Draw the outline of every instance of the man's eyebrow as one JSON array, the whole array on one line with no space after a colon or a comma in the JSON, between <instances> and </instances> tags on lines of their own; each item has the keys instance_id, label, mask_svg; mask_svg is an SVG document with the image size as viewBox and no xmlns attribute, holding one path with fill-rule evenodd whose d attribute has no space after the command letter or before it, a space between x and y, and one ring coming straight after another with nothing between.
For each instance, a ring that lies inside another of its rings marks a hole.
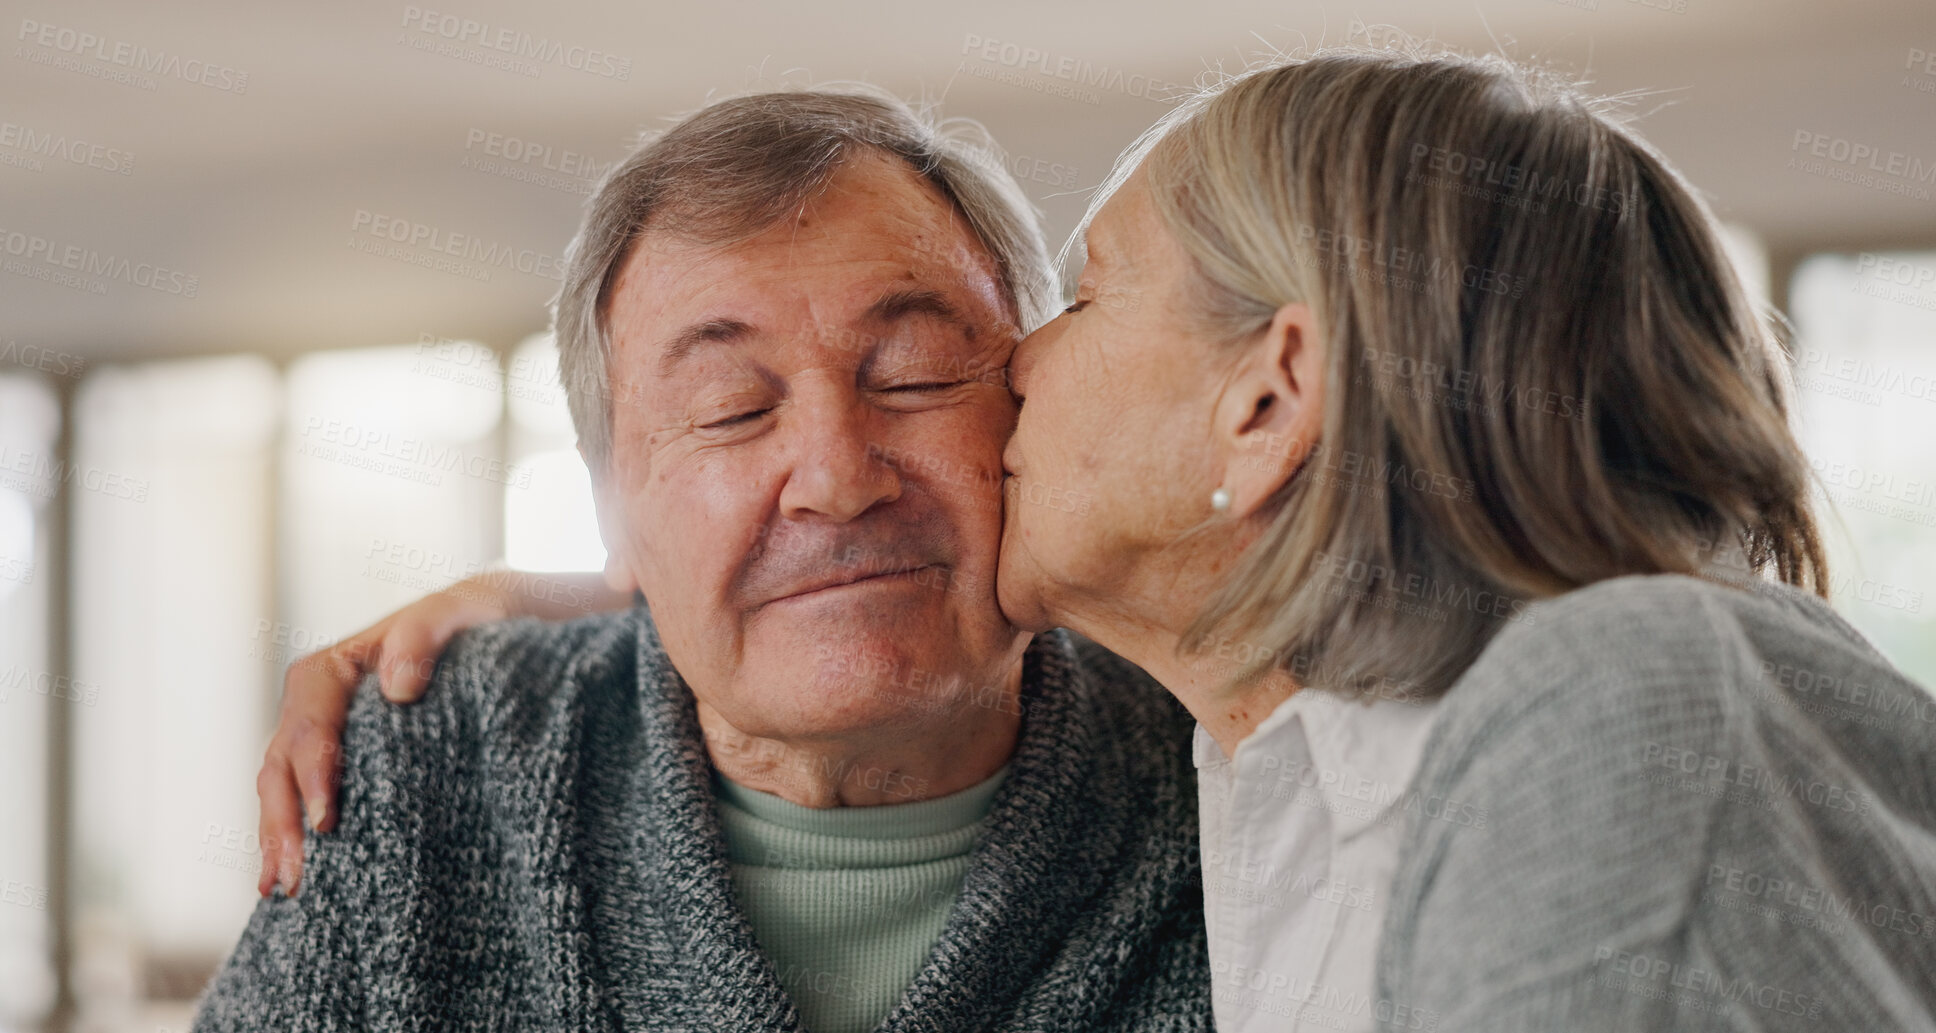
<instances>
[{"instance_id":1,"label":"man's eyebrow","mask_svg":"<svg viewBox=\"0 0 1936 1033\"><path fill-rule=\"evenodd\" d=\"M862 319L873 324L890 324L913 315L928 315L955 326L971 341L976 337L975 328L941 292L931 288L914 287L893 290L883 295L866 310ZM681 363L706 345L736 343L754 335L755 327L743 321L729 318L712 318L689 325L679 331L667 341L658 364L658 376L669 376Z\"/></svg>"},{"instance_id":2,"label":"man's eyebrow","mask_svg":"<svg viewBox=\"0 0 1936 1033\"><path fill-rule=\"evenodd\" d=\"M670 338L666 345L658 365L658 374L662 377L669 375L678 365L703 345L735 342L752 335L754 328L743 321L726 318L713 318L689 325Z\"/></svg>"},{"instance_id":3,"label":"man's eyebrow","mask_svg":"<svg viewBox=\"0 0 1936 1033\"><path fill-rule=\"evenodd\" d=\"M912 315L928 315L954 325L971 341L976 337L975 326L939 291L931 288L911 287L890 291L870 306L865 315L867 321L877 323L892 323Z\"/></svg>"}]
</instances>

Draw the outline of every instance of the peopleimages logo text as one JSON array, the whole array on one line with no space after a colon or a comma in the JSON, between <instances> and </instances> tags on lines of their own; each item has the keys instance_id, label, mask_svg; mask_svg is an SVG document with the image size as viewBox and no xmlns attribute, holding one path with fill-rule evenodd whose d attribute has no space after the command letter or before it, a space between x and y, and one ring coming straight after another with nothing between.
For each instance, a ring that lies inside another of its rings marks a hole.
<instances>
[{"instance_id":1,"label":"peopleimages logo text","mask_svg":"<svg viewBox=\"0 0 1936 1033\"><path fill-rule=\"evenodd\" d=\"M1796 130L1790 150L1838 164L1862 168L1889 176L1922 183L1936 182L1936 162L1928 162L1917 156L1807 130Z\"/></svg>"},{"instance_id":2,"label":"peopleimages logo text","mask_svg":"<svg viewBox=\"0 0 1936 1033\"><path fill-rule=\"evenodd\" d=\"M127 175L133 172L134 156L128 151L56 133L45 133L11 122L0 122L0 149L14 150L29 158L50 158L115 174ZM15 164L19 163L0 158L0 163ZM36 161L32 170L41 171Z\"/></svg>"},{"instance_id":3,"label":"peopleimages logo text","mask_svg":"<svg viewBox=\"0 0 1936 1033\"><path fill-rule=\"evenodd\" d=\"M29 233L0 228L0 253L29 264L27 268L8 270L22 273L33 266L68 271L100 281L117 281L167 294L194 299L199 287L199 276L152 263L115 255L79 245L69 244Z\"/></svg>"},{"instance_id":4,"label":"peopleimages logo text","mask_svg":"<svg viewBox=\"0 0 1936 1033\"><path fill-rule=\"evenodd\" d=\"M146 74L170 78L238 94L246 92L250 73L233 68L112 39L89 32L23 18L16 41L32 44L46 50Z\"/></svg>"},{"instance_id":5,"label":"peopleimages logo text","mask_svg":"<svg viewBox=\"0 0 1936 1033\"><path fill-rule=\"evenodd\" d=\"M538 64L549 64L620 81L628 80L633 61L600 50L537 36L523 30L410 5L403 8L402 27L419 36L483 49Z\"/></svg>"},{"instance_id":6,"label":"peopleimages logo text","mask_svg":"<svg viewBox=\"0 0 1936 1033\"><path fill-rule=\"evenodd\" d=\"M358 208L351 217L351 233L457 258L486 270L493 268L511 268L523 273L554 280L562 280L566 268L563 258L486 239L477 235L450 231L425 223L395 217Z\"/></svg>"},{"instance_id":7,"label":"peopleimages logo text","mask_svg":"<svg viewBox=\"0 0 1936 1033\"><path fill-rule=\"evenodd\" d=\"M1073 83L1093 89L1115 92L1161 102L1178 101L1191 92L1184 86L1138 73L1097 65L1065 55L1054 55L1038 48L1019 45L970 33L965 38L961 54L974 56L982 61Z\"/></svg>"}]
</instances>

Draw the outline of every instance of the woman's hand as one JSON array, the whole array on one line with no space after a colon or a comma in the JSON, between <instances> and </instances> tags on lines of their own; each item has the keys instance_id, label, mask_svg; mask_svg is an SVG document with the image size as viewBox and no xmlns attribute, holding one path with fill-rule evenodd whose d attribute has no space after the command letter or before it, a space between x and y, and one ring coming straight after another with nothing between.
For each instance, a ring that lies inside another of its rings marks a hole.
<instances>
[{"instance_id":1,"label":"woman's hand","mask_svg":"<svg viewBox=\"0 0 1936 1033\"><path fill-rule=\"evenodd\" d=\"M421 699L443 649L456 633L482 622L527 615L558 619L629 605L630 598L605 588L599 574L525 575L508 570L483 573L412 603L352 637L294 662L287 671L279 725L267 749L257 781L262 868L257 889L265 897L281 881L287 894L295 895L301 879L303 812L314 830L327 833L335 824L335 790L341 779L340 741L349 706L357 686L368 672L377 670L382 694L394 703L407 704Z\"/></svg>"}]
</instances>

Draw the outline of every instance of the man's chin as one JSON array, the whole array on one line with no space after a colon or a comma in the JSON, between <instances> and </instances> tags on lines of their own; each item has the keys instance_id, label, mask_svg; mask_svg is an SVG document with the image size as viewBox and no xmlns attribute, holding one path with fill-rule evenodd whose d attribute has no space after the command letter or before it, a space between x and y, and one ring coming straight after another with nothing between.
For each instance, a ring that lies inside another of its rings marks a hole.
<instances>
[{"instance_id":1,"label":"man's chin","mask_svg":"<svg viewBox=\"0 0 1936 1033\"><path fill-rule=\"evenodd\" d=\"M890 609L886 612L858 612L833 625L817 620L794 622L771 621L748 632L743 659L743 670L764 669L763 684L798 686L803 695L835 701L863 700L880 694L883 689L962 669L975 643L962 641L957 622Z\"/></svg>"},{"instance_id":2,"label":"man's chin","mask_svg":"<svg viewBox=\"0 0 1936 1033\"><path fill-rule=\"evenodd\" d=\"M978 696L970 680L953 672L943 674L912 666L901 674L829 681L824 670L817 677L804 671L781 698L766 697L761 702L756 720L749 720L743 730L759 737L801 743L872 739L895 729L914 729L947 719Z\"/></svg>"}]
</instances>

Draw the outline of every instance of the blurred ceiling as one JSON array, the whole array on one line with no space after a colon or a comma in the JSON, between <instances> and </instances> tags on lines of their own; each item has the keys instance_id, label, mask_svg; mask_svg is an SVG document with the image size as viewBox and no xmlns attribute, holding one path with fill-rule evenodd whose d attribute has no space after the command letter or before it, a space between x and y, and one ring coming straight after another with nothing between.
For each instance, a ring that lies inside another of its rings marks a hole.
<instances>
[{"instance_id":1,"label":"blurred ceiling","mask_svg":"<svg viewBox=\"0 0 1936 1033\"><path fill-rule=\"evenodd\" d=\"M1003 144L1059 243L1117 151L1164 109L1162 87L1278 49L1376 37L1384 24L1468 49L1495 50L1585 73L1604 92L1643 91L1641 129L1707 193L1724 218L1755 230L1782 265L1814 247L1936 246L1936 63L1936 8L1927 0L1825 4L1800 0L1481 0L1474 2L1255 3L1224 0L939 5L775 2L548 4L474 0L333 4L6 2L0 27L0 349L30 346L108 360L243 351L277 355L450 336L505 346L543 325L553 262L572 233L590 176L625 152L634 136L718 95L769 85L864 79L985 123ZM1866 185L1791 166L1817 139L1877 154Z\"/></svg>"}]
</instances>

